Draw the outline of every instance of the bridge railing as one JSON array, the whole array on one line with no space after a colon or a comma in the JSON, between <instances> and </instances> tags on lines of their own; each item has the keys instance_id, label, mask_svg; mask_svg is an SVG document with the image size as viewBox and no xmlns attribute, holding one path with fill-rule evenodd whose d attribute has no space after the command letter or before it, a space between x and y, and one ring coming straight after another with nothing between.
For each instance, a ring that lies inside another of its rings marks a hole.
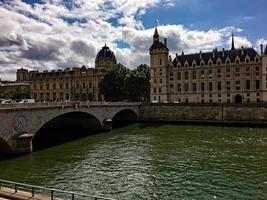
<instances>
[{"instance_id":1,"label":"bridge railing","mask_svg":"<svg viewBox=\"0 0 267 200\"><path fill-rule=\"evenodd\" d=\"M86 194L74 192L59 190L60 189L55 189L38 186L10 181L0 179L0 191L4 188L8 188L13 190L12 196L20 191L23 192L27 192L31 194L31 195L30 199L37 195L42 195L48 197L52 200L61 199L61 198L75 200L81 199L104 200L115 200L115 199Z\"/></svg>"},{"instance_id":2,"label":"bridge railing","mask_svg":"<svg viewBox=\"0 0 267 200\"><path fill-rule=\"evenodd\" d=\"M98 106L137 106L141 104L142 103L136 102L98 102L80 101L71 101L65 102L61 101L63 102L45 102L27 103L22 103L24 104L16 103L4 104L0 104L0 108L19 108L24 107L22 108L33 107L54 107L58 106L71 107L75 107L73 106L79 107Z\"/></svg>"}]
</instances>

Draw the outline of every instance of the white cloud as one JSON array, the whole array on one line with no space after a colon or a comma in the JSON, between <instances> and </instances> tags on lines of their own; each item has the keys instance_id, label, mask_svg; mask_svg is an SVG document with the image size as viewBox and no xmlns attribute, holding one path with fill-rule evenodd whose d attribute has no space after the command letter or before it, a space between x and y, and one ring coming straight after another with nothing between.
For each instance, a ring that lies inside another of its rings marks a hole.
<instances>
[{"instance_id":1,"label":"white cloud","mask_svg":"<svg viewBox=\"0 0 267 200\"><path fill-rule=\"evenodd\" d=\"M31 69L46 70L69 67L78 67L84 64L91 67L94 66L95 57L97 53L105 43L113 50L119 62L130 67L135 67L140 64L149 62L149 57L148 50L152 43L152 38L154 29L145 29L141 20L141 16L145 14L148 9L158 6L172 7L179 1L171 0L96 0L92 1L84 0L73 0L69 1L59 0L43 0L43 4L38 4L30 5L20 0L14 0L4 4L0 4L0 71L5 74L0 76L3 79L15 79L15 72L17 68L24 67ZM242 32L242 30L234 27L227 27L220 29L213 29L206 31L202 31L185 28L183 25L161 25L158 27L161 37L168 37L168 46L172 54L179 53L183 50L187 53L202 50L209 50L216 47L225 47L232 32ZM236 37L236 45L252 46L246 38ZM130 48L118 48L116 41L122 41L129 44Z\"/></svg>"},{"instance_id":2,"label":"white cloud","mask_svg":"<svg viewBox=\"0 0 267 200\"><path fill-rule=\"evenodd\" d=\"M242 46L245 47L252 47L252 43L245 37L239 37L235 36L234 38L235 48L241 48ZM232 42L232 38L230 37L229 36L228 43L229 49L231 46Z\"/></svg>"}]
</instances>

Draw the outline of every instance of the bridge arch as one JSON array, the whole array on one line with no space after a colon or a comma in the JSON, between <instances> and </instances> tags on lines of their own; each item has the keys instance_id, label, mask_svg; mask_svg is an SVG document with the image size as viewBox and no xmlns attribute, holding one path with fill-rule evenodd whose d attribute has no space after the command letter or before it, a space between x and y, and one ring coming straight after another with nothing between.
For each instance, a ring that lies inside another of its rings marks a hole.
<instances>
[{"instance_id":1,"label":"bridge arch","mask_svg":"<svg viewBox=\"0 0 267 200\"><path fill-rule=\"evenodd\" d=\"M0 154L4 154L11 153L11 148L7 141L6 141L2 138L0 138Z\"/></svg>"},{"instance_id":2,"label":"bridge arch","mask_svg":"<svg viewBox=\"0 0 267 200\"><path fill-rule=\"evenodd\" d=\"M86 136L95 131L102 129L102 124L100 120L94 115L87 112L79 111L73 111L58 115L49 119L41 125L34 135L32 143L33 145L33 150L55 145L62 143L81 137Z\"/></svg>"},{"instance_id":3,"label":"bridge arch","mask_svg":"<svg viewBox=\"0 0 267 200\"><path fill-rule=\"evenodd\" d=\"M122 109L118 111L112 115L112 119L113 125L114 127L124 125L126 125L130 123L134 122L138 120L138 115L135 110L131 109Z\"/></svg>"}]
</instances>

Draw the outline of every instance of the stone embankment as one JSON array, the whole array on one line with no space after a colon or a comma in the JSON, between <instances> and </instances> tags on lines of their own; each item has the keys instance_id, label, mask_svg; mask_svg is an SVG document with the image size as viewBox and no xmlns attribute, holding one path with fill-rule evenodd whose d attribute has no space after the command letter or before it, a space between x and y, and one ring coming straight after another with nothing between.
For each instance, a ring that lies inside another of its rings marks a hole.
<instances>
[{"instance_id":1,"label":"stone embankment","mask_svg":"<svg viewBox=\"0 0 267 200\"><path fill-rule=\"evenodd\" d=\"M195 122L212 123L216 123L255 124L267 124L267 104L244 104L240 105L234 104L149 104L140 106L139 114L140 120L145 121L151 121L174 122Z\"/></svg>"}]
</instances>

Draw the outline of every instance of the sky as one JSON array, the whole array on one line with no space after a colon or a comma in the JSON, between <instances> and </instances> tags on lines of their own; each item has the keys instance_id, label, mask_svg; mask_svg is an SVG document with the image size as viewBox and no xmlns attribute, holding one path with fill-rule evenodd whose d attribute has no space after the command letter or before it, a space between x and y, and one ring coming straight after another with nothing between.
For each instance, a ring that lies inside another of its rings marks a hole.
<instances>
[{"instance_id":1,"label":"sky","mask_svg":"<svg viewBox=\"0 0 267 200\"><path fill-rule=\"evenodd\" d=\"M94 67L95 56L106 43L116 55L118 62L130 68L134 68L143 63L149 64L149 48L152 43L153 32L156 24L162 40L166 37L168 41L168 47L172 56L183 51L187 53L195 53L201 51L209 51L215 48L230 48L231 34L234 33L236 47L254 47L258 52L260 44L267 44L267 10L267 0L145 0L0 0L0 80L15 80L17 69L22 67L31 70L50 70L85 66Z\"/></svg>"}]
</instances>

